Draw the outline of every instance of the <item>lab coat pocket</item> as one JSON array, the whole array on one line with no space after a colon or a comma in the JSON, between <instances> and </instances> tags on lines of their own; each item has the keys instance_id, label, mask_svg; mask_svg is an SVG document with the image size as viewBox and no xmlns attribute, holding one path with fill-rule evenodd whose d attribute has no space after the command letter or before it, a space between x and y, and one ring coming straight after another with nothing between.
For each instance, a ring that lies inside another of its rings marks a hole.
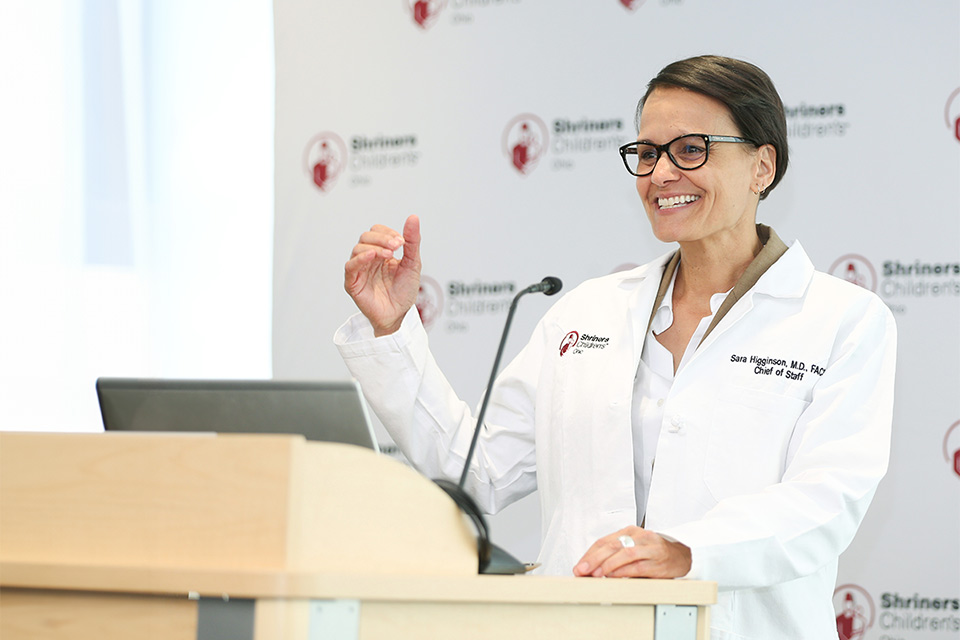
<instances>
[{"instance_id":1,"label":"lab coat pocket","mask_svg":"<svg viewBox=\"0 0 960 640\"><path fill-rule=\"evenodd\" d=\"M795 425L808 402L794 397L756 389L736 388L718 403L709 431L704 471L704 483L717 501L730 497L758 492L780 481L784 472L787 448Z\"/></svg>"}]
</instances>

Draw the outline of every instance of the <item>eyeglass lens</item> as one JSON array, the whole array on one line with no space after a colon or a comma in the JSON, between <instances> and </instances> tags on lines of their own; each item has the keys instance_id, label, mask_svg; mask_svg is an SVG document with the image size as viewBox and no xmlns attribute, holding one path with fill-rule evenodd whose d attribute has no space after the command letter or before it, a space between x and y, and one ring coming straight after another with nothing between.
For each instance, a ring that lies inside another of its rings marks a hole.
<instances>
[{"instance_id":1,"label":"eyeglass lens","mask_svg":"<svg viewBox=\"0 0 960 640\"><path fill-rule=\"evenodd\" d=\"M705 164L707 156L707 150L706 141L699 135L689 135L677 139L671 142L667 148L668 154L673 162L681 169L694 169ZM651 144L636 144L636 163L631 163L636 174L644 175L652 172L659 158L660 153L658 148Z\"/></svg>"}]
</instances>

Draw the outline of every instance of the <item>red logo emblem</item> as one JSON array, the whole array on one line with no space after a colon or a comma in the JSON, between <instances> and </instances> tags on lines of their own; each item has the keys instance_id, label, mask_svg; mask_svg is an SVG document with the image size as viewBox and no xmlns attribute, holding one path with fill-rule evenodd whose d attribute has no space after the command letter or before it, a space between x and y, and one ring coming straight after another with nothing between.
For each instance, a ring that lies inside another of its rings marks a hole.
<instances>
[{"instance_id":1,"label":"red logo emblem","mask_svg":"<svg viewBox=\"0 0 960 640\"><path fill-rule=\"evenodd\" d=\"M406 0L408 8L416 24L423 29L428 29L435 23L440 13L446 5L446 0Z\"/></svg>"},{"instance_id":2,"label":"red logo emblem","mask_svg":"<svg viewBox=\"0 0 960 640\"><path fill-rule=\"evenodd\" d=\"M441 287L437 281L427 276L421 275L419 291L417 299L415 304L423 325L425 329L430 329L442 313L443 307L443 296Z\"/></svg>"},{"instance_id":3,"label":"red logo emblem","mask_svg":"<svg viewBox=\"0 0 960 640\"><path fill-rule=\"evenodd\" d=\"M564 337L560 345L559 352L561 357L571 348L577 344L579 340L579 334L575 331L571 331Z\"/></svg>"},{"instance_id":4,"label":"red logo emblem","mask_svg":"<svg viewBox=\"0 0 960 640\"><path fill-rule=\"evenodd\" d=\"M877 283L877 277L875 269L869 261L862 256L855 254L847 254L838 259L831 267L829 273L833 275L871 291L875 291Z\"/></svg>"},{"instance_id":5,"label":"red logo emblem","mask_svg":"<svg viewBox=\"0 0 960 640\"><path fill-rule=\"evenodd\" d=\"M943 445L943 453L945 460L952 465L953 471L960 477L960 420L949 427L945 435Z\"/></svg>"},{"instance_id":6,"label":"red logo emblem","mask_svg":"<svg viewBox=\"0 0 960 640\"><path fill-rule=\"evenodd\" d=\"M313 182L321 192L329 191L346 166L347 158L347 151L346 146L340 137L331 132L324 132L313 137L308 144L304 153L304 165Z\"/></svg>"},{"instance_id":7,"label":"red logo emblem","mask_svg":"<svg viewBox=\"0 0 960 640\"><path fill-rule=\"evenodd\" d=\"M952 92L947 101L944 114L946 125L952 132L955 138L960 142L960 87Z\"/></svg>"},{"instance_id":8,"label":"red logo emblem","mask_svg":"<svg viewBox=\"0 0 960 640\"><path fill-rule=\"evenodd\" d=\"M840 640L851 640L862 638L865 632L873 627L875 615L875 607L871 597L865 590L855 584L846 584L838 587L834 592L833 601L836 617L837 630Z\"/></svg>"},{"instance_id":9,"label":"red logo emblem","mask_svg":"<svg viewBox=\"0 0 960 640\"><path fill-rule=\"evenodd\" d=\"M619 0L622 5L629 10L633 11L637 9L644 4L646 0Z\"/></svg>"},{"instance_id":10,"label":"red logo emblem","mask_svg":"<svg viewBox=\"0 0 960 640\"><path fill-rule=\"evenodd\" d=\"M545 154L549 141L548 131L546 126L540 118L532 114L521 114L509 122L504 131L502 143L504 153L510 160L514 168L523 175L528 174L534 170L541 157Z\"/></svg>"}]
</instances>

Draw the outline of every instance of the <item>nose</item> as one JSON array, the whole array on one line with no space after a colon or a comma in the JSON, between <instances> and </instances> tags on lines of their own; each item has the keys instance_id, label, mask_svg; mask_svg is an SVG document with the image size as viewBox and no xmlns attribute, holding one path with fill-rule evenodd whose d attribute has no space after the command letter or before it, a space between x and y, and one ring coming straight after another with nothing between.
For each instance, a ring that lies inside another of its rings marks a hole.
<instances>
[{"instance_id":1,"label":"nose","mask_svg":"<svg viewBox=\"0 0 960 640\"><path fill-rule=\"evenodd\" d=\"M668 156L666 152L662 152L654 165L654 169L650 176L652 183L658 187L662 187L670 182L678 179L679 175L680 169L675 166Z\"/></svg>"}]
</instances>

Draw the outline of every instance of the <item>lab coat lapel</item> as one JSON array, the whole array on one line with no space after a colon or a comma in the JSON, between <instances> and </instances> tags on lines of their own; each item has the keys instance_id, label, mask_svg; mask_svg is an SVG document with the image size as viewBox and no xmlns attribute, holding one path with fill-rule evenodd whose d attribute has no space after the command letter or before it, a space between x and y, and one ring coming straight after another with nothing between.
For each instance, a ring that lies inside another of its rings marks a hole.
<instances>
[{"instance_id":1,"label":"lab coat lapel","mask_svg":"<svg viewBox=\"0 0 960 640\"><path fill-rule=\"evenodd\" d=\"M701 352L713 342L723 333L753 309L755 295L764 295L780 298L798 298L804 294L813 276L814 268L799 242L795 242L788 249L771 228L766 228L770 235L767 245L738 283L718 311L710 327L698 346L697 353ZM772 250L767 252L768 244Z\"/></svg>"},{"instance_id":2,"label":"lab coat lapel","mask_svg":"<svg viewBox=\"0 0 960 640\"><path fill-rule=\"evenodd\" d=\"M662 277L671 264L676 267L674 259L678 252L670 252L644 267L628 273L620 286L632 288L628 304L630 318L629 325L631 334L633 350L633 363L634 371L638 367L645 339L648 332L653 311L656 300L662 297L666 287L661 284L670 279Z\"/></svg>"},{"instance_id":3,"label":"lab coat lapel","mask_svg":"<svg viewBox=\"0 0 960 640\"><path fill-rule=\"evenodd\" d=\"M614 431L601 429L590 434L591 442L589 449L580 450L576 455L582 455L585 450L593 451L591 465L598 483L580 496L588 503L581 505L585 512L593 512L593 522L586 526L584 537L588 544L613 530L636 522L636 508L631 420L631 401L634 385L634 378L621 379L618 374L614 380L609 376L600 376L593 382L605 387L604 397L620 399L615 421L606 425ZM635 373L640 359L650 315L665 266L673 254L669 253L651 263L622 274L618 287L622 299L611 306L611 310L627 308L626 325L622 334L630 346L631 352L625 351L617 359L616 370L628 365L621 358L631 358L630 365Z\"/></svg>"}]
</instances>

